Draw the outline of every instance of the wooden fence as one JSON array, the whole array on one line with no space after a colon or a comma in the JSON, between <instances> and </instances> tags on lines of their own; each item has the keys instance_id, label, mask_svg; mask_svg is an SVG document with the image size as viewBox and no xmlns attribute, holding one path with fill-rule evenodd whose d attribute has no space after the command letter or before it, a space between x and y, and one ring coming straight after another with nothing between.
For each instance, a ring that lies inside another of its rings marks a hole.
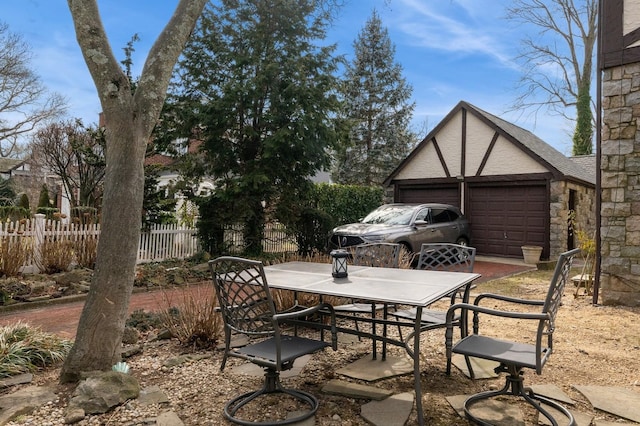
<instances>
[{"instance_id":1,"label":"wooden fence","mask_svg":"<svg viewBox=\"0 0 640 426\"><path fill-rule=\"evenodd\" d=\"M0 222L0 244L12 244L19 243L27 249L27 256L22 270L29 272L37 272L40 268L40 259L43 245L46 241L63 240L71 242L70 247L82 240L93 239L98 240L101 231L99 224L77 224L45 219L45 215L37 214L34 218L11 222ZM141 234L137 259L137 263L144 263L176 259L185 259L198 253L201 249L197 235L197 229L173 225L155 225L148 231ZM282 224L276 223L270 223L266 225L263 243L263 250L268 253L291 252L297 251L297 245L294 237L290 235ZM241 225L235 225L226 229L224 237L226 246L230 253L237 254L244 250L244 244Z\"/></svg>"},{"instance_id":2,"label":"wooden fence","mask_svg":"<svg viewBox=\"0 0 640 426\"><path fill-rule=\"evenodd\" d=\"M41 250L46 241L63 240L69 241L71 246L78 241L92 238L98 240L100 233L100 224L94 224L84 225L45 219L45 215L37 214L34 218L11 222L0 222L0 243L5 244L14 244L18 243L27 250L27 254L23 269L28 272L35 272L39 270ZM177 259L184 259L196 254L200 249L195 229L182 227L177 225L155 225L147 232L141 234L137 263L141 263Z\"/></svg>"}]
</instances>

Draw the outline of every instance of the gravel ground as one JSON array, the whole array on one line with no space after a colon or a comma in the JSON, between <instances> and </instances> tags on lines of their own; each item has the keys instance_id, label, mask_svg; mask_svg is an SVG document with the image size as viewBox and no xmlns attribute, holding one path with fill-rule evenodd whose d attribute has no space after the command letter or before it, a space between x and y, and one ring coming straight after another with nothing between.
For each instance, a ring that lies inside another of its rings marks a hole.
<instances>
[{"instance_id":1,"label":"gravel ground","mask_svg":"<svg viewBox=\"0 0 640 426\"><path fill-rule=\"evenodd\" d=\"M575 409L592 415L597 419L617 422L621 419L594 410L573 385L617 386L637 392L640 384L640 338L637 333L640 308L593 306L589 297L573 296L573 289L568 288L557 321L558 329L554 338L555 350L540 377L530 370L526 372L525 384L555 384L576 401ZM193 353L178 345L174 340L146 344L143 352L127 360L133 374L139 381L142 388L157 385L166 393L169 403L144 406L134 399L106 414L87 417L77 425L154 425L156 416L167 411L174 411L186 425L228 425L222 415L223 406L232 396L261 387L262 377L234 374L232 366L240 364L238 359L230 359L224 372L220 372L221 351L195 352L205 358L172 367L164 367L165 360L186 353ZM326 350L313 356L300 375L283 380L284 385L308 391L320 398L320 407L316 416L316 425L368 425L360 415L360 406L368 401L321 393L323 384L332 378L349 379L335 374L337 369L368 354L371 348L368 341L339 345L338 351ZM457 415L446 400L446 396L469 394L502 385L504 378L471 381L455 369L451 376L445 376L444 332L434 331L423 334L421 357L423 397L426 424L438 426L470 424ZM71 387L57 385L58 369L52 369L35 375L35 383L56 387L60 399L28 415L23 415L9 425L62 425ZM480 284L475 291L494 291L535 299L544 298L550 272L541 271ZM413 375L379 381L374 385L400 393L413 391ZM498 323L488 322L482 324L485 330L502 334L512 338L522 333L522 327L506 327ZM252 413L257 415L294 409L290 403L276 405L264 400ZM407 423L414 426L417 417L414 408ZM392 348L397 354L402 352L400 348Z\"/></svg>"}]
</instances>

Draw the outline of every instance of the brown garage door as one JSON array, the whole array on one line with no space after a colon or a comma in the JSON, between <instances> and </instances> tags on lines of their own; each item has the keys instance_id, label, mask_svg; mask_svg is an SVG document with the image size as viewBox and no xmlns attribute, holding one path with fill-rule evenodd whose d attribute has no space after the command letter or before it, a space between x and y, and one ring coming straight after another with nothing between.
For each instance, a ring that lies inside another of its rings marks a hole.
<instances>
[{"instance_id":1,"label":"brown garage door","mask_svg":"<svg viewBox=\"0 0 640 426\"><path fill-rule=\"evenodd\" d=\"M466 213L471 223L473 244L477 249L477 254L522 258L521 245L537 245L544 248L542 258L548 258L548 248L546 244L549 234L549 204L546 185L536 184L506 186L502 184L495 186L485 185L469 186Z\"/></svg>"},{"instance_id":2,"label":"brown garage door","mask_svg":"<svg viewBox=\"0 0 640 426\"><path fill-rule=\"evenodd\" d=\"M457 184L452 185L416 185L398 186L398 198L395 202L412 203L441 203L448 204L460 207L460 197Z\"/></svg>"}]
</instances>

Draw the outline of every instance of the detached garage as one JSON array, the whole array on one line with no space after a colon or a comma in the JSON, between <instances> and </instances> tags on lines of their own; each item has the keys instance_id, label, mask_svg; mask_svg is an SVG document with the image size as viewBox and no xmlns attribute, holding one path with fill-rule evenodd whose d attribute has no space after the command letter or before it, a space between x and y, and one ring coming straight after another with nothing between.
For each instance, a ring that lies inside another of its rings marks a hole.
<instances>
[{"instance_id":1,"label":"detached garage","mask_svg":"<svg viewBox=\"0 0 640 426\"><path fill-rule=\"evenodd\" d=\"M440 202L459 206L471 221L473 243L480 255L511 257L522 257L521 245L535 245L543 247L542 259L553 257L577 244L569 225L569 215L574 214L576 227L590 234L595 228L595 156L567 157L531 133L465 102L460 102L429 134L394 171L385 182L389 189L389 197L396 202Z\"/></svg>"}]
</instances>

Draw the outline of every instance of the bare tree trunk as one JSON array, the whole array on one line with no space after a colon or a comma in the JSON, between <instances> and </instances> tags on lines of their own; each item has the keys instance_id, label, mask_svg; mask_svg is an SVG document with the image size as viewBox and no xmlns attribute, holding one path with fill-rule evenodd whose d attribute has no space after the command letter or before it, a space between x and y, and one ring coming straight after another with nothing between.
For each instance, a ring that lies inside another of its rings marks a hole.
<instances>
[{"instance_id":1,"label":"bare tree trunk","mask_svg":"<svg viewBox=\"0 0 640 426\"><path fill-rule=\"evenodd\" d=\"M75 343L63 366L60 378L62 382L77 381L83 371L108 370L120 359L121 341L133 285L140 233L144 183L144 160L145 148L162 107L173 68L207 0L180 0L175 13L153 46L146 61L136 92L132 94L129 80L112 53L103 27L95 0L68 0L76 31L76 36L97 89L103 109L106 125L106 168L102 214L102 228L93 280L79 323Z\"/></svg>"}]
</instances>

